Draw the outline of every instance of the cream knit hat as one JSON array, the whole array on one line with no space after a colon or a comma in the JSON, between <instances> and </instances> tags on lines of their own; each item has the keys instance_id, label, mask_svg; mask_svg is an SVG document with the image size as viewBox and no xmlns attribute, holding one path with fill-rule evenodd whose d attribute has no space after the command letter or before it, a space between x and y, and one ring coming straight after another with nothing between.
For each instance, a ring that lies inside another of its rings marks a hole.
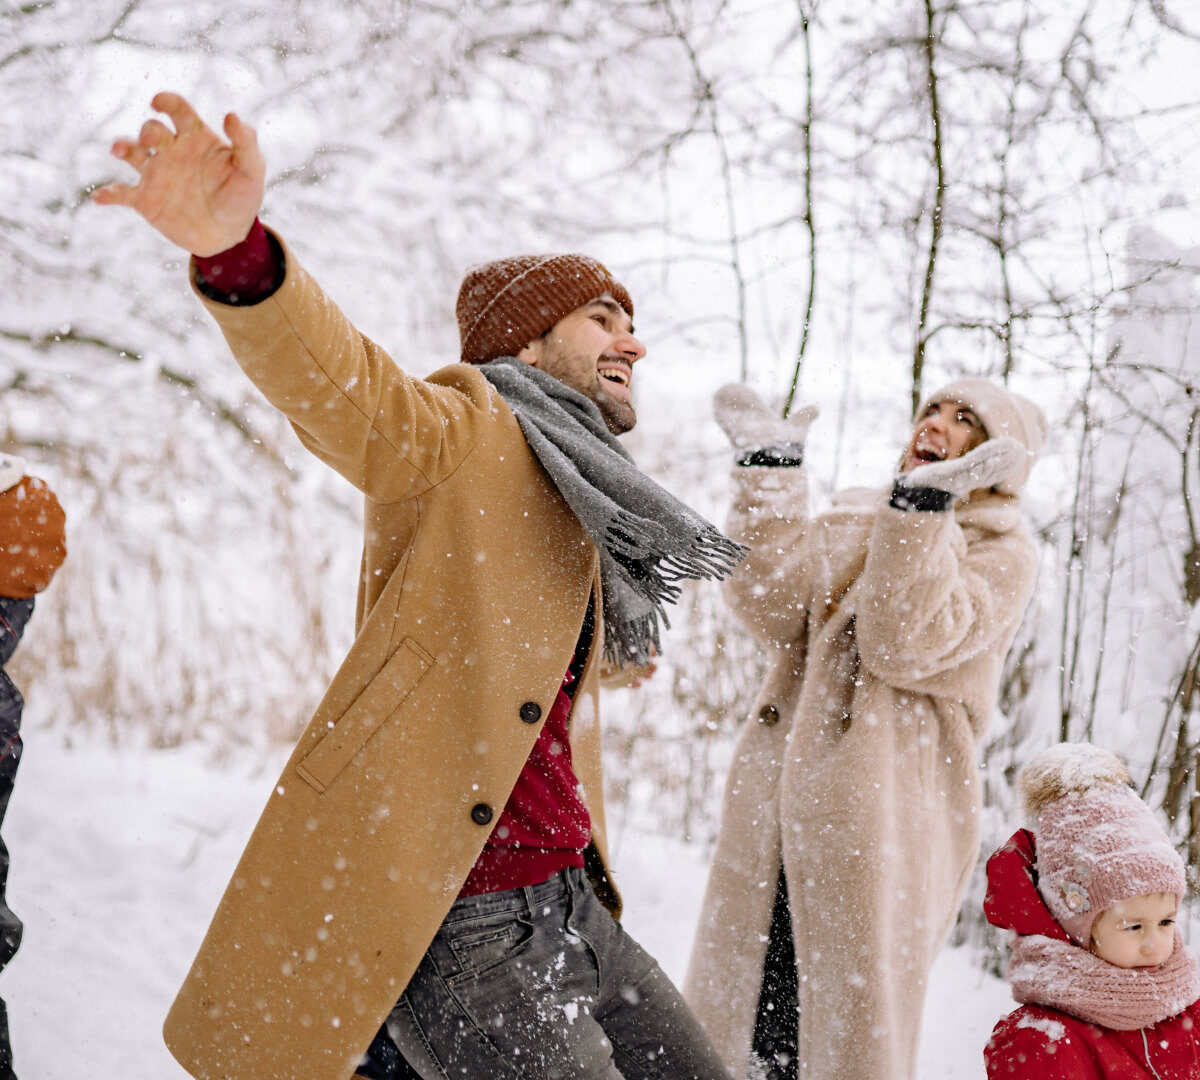
<instances>
[{"instance_id":1,"label":"cream knit hat","mask_svg":"<svg viewBox=\"0 0 1200 1080\"><path fill-rule=\"evenodd\" d=\"M1048 424L1042 411L1034 402L990 380L977 377L966 377L949 384L926 398L917 414L918 420L930 405L948 401L960 403L974 411L983 424L989 439L1008 435L1023 444L1028 452L1024 465L1014 474L994 486L996 490L1006 494L1017 495L1024 484L1046 438Z\"/></svg>"}]
</instances>

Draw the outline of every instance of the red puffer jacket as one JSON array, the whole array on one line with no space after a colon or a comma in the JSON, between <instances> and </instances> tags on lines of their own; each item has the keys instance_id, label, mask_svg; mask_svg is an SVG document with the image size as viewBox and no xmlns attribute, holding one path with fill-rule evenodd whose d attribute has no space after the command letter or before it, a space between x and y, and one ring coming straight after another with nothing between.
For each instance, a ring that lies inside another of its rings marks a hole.
<instances>
[{"instance_id":1,"label":"red puffer jacket","mask_svg":"<svg viewBox=\"0 0 1200 1080\"><path fill-rule=\"evenodd\" d=\"M1138 1030L1120 1031L1092 1024L1052 1008L1026 1004L1000 1020L983 1052L989 1080L1200 1080L1200 1001L1178 1014L1152 1026ZM1071 940L1049 912L1037 890L1034 863L1034 836L1022 829L989 858L987 866L988 890L983 907L990 923L1021 935L1036 934L1064 941Z\"/></svg>"}]
</instances>

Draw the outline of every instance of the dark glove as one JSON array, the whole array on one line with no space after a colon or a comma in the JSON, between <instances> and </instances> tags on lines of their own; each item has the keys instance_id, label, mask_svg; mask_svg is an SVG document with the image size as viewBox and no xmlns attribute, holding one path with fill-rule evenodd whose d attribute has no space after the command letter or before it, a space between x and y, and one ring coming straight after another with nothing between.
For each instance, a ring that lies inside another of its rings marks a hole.
<instances>
[{"instance_id":1,"label":"dark glove","mask_svg":"<svg viewBox=\"0 0 1200 1080\"><path fill-rule=\"evenodd\" d=\"M896 478L890 505L905 510L949 510L957 499L965 497L975 490L994 486L1015 473L1027 459L1028 452L1024 445L1012 437L1002 436L985 442L958 458L919 466Z\"/></svg>"},{"instance_id":2,"label":"dark glove","mask_svg":"<svg viewBox=\"0 0 1200 1080\"><path fill-rule=\"evenodd\" d=\"M801 464L807 431L819 412L818 406L805 406L784 419L771 410L753 390L741 383L732 383L719 388L714 397L714 414L718 423L739 455L737 461L739 465L792 466Z\"/></svg>"}]
</instances>

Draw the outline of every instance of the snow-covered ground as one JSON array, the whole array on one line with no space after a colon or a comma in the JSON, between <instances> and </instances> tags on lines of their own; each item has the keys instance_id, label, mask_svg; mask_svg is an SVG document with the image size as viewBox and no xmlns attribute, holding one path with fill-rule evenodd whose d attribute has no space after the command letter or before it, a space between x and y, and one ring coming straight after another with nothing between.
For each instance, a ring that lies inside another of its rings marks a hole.
<instances>
[{"instance_id":1,"label":"snow-covered ground","mask_svg":"<svg viewBox=\"0 0 1200 1080\"><path fill-rule=\"evenodd\" d=\"M107 1080L182 1080L185 1076L161 1043L160 1024L282 760L282 749L269 763L243 761L232 750L216 765L212 749L193 745L170 751L114 747L94 737L72 736L70 743L27 722L25 754L4 834L11 851L10 904L26 923L24 946L0 980L0 994L9 1004L16 1070L23 1080L78 1080L82 1075ZM677 980L682 978L705 875L702 855L682 843L628 831L615 839L615 860L627 903L626 925ZM935 970L926 1016L920 1074L923 1080L982 1078L981 1048L996 1018L1011 1007L1005 985L978 972L962 952L946 951Z\"/></svg>"}]
</instances>

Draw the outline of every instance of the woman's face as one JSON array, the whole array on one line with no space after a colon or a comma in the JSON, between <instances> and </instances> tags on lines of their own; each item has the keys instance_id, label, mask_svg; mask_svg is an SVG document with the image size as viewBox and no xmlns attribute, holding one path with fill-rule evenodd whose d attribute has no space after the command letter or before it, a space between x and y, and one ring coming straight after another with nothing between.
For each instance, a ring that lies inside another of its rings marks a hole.
<instances>
[{"instance_id":1,"label":"woman's face","mask_svg":"<svg viewBox=\"0 0 1200 1080\"><path fill-rule=\"evenodd\" d=\"M969 407L954 401L944 401L930 404L915 425L912 437L906 450L901 468L905 474L920 465L949 460L961 456L986 440L987 434L980 419Z\"/></svg>"},{"instance_id":2,"label":"woman's face","mask_svg":"<svg viewBox=\"0 0 1200 1080\"><path fill-rule=\"evenodd\" d=\"M1160 965L1170 958L1174 948L1175 923L1178 899L1174 893L1155 893L1141 896L1110 906L1100 913L1093 925L1091 951L1103 960L1122 968L1134 968Z\"/></svg>"}]
</instances>

